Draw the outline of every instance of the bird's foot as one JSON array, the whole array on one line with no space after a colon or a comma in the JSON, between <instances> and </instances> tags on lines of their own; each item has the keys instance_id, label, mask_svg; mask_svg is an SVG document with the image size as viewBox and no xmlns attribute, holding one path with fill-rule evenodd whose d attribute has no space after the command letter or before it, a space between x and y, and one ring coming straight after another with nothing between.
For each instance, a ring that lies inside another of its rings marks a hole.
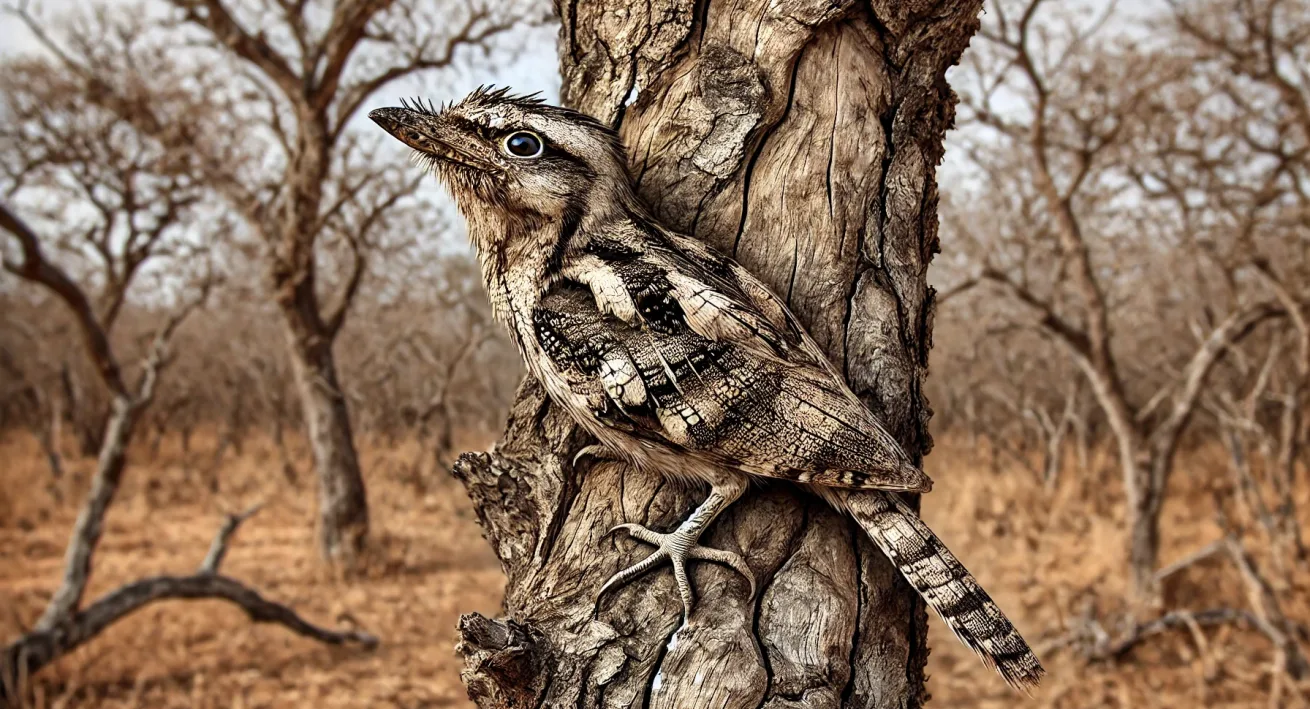
<instances>
[{"instance_id":1,"label":"bird's foot","mask_svg":"<svg viewBox=\"0 0 1310 709\"><path fill-rule=\"evenodd\" d=\"M671 563L677 585L684 607L684 624L689 618L695 599L686 568L686 562L693 559L715 562L731 567L746 577L750 585L750 594L753 599L755 592L755 579L747 564L739 554L701 546L697 543L701 531L690 528L686 522L673 532L665 534L658 533L638 524L626 523L615 526L606 536L621 529L627 531L632 537L657 547L652 554L636 564L618 572L605 582L597 595L597 603L607 591L622 586L655 567L665 560Z\"/></svg>"}]
</instances>

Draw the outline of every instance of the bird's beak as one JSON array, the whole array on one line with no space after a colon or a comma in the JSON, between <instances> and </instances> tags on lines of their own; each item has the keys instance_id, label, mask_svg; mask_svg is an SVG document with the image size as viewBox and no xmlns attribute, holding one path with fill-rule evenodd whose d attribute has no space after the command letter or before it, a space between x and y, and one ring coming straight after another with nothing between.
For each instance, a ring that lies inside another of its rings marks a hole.
<instances>
[{"instance_id":1,"label":"bird's beak","mask_svg":"<svg viewBox=\"0 0 1310 709\"><path fill-rule=\"evenodd\" d=\"M493 171L498 168L487 159L476 154L477 144L473 141L461 138L441 120L441 116L424 113L405 108L390 107L375 109L369 113L369 118L394 137L423 155L484 171Z\"/></svg>"},{"instance_id":2,"label":"bird's beak","mask_svg":"<svg viewBox=\"0 0 1310 709\"><path fill-rule=\"evenodd\" d=\"M389 133L414 148L419 148L405 139L405 128L409 125L416 122L408 109L400 108L381 108L370 111L369 118Z\"/></svg>"}]
</instances>

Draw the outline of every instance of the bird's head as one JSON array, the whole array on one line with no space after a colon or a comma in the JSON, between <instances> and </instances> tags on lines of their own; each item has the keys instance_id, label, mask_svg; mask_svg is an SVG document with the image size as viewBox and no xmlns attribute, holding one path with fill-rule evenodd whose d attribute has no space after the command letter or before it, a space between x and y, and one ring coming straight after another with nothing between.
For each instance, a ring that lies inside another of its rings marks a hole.
<instances>
[{"instance_id":1,"label":"bird's head","mask_svg":"<svg viewBox=\"0 0 1310 709\"><path fill-rule=\"evenodd\" d=\"M631 193L622 146L614 132L586 114L546 104L538 98L509 95L508 90L483 87L454 105L437 107L416 102L403 102L403 107L375 109L368 116L400 141L415 150L414 158L441 177L467 218L491 214L502 223L530 226L577 219L593 205L620 202Z\"/></svg>"}]
</instances>

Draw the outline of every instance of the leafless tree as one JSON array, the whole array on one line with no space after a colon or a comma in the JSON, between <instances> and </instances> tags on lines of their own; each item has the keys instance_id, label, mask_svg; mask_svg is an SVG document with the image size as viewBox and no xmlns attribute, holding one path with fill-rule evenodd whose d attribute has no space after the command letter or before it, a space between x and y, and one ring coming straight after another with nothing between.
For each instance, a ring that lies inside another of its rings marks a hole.
<instances>
[{"instance_id":1,"label":"leafless tree","mask_svg":"<svg viewBox=\"0 0 1310 709\"><path fill-rule=\"evenodd\" d=\"M1188 62L1167 55L1095 40L1104 18L1077 19L1065 14L1042 15L1042 0L1000 4L982 31L988 50L975 54L965 86L966 120L985 133L990 143L980 139L967 151L978 173L994 192L993 206L1014 217L1001 231L1001 241L981 250L975 280L1007 296L1014 307L1031 312L1033 325L1073 359L1086 380L1115 439L1128 503L1130 534L1129 556L1136 601L1150 605L1157 599L1156 572L1160 542L1159 517L1178 445L1210 375L1230 345L1283 311L1275 299L1238 293L1182 362L1180 372L1145 398L1138 398L1137 363L1115 346L1115 326L1148 322L1154 304L1134 297L1135 251L1144 256L1163 242L1188 236L1175 214L1145 210L1133 221L1115 223L1104 217L1118 202L1149 197L1133 190L1136 154L1169 128L1160 121L1169 114L1160 101L1189 74Z\"/></svg>"},{"instance_id":2,"label":"leafless tree","mask_svg":"<svg viewBox=\"0 0 1310 709\"><path fill-rule=\"evenodd\" d=\"M32 630L3 649L4 701L21 693L22 678L89 639L121 617L157 598L225 598L246 608L255 617L311 628L287 609L268 602L234 580L216 575L219 555L208 561L196 577L150 579L118 590L85 607L83 602L107 512L128 466L128 446L155 394L159 377L170 360L169 345L185 318L204 302L216 278L208 244L225 223L206 214L207 191L198 164L187 155L177 153L115 113L90 101L78 78L45 60L6 61L2 75L5 117L3 162L6 168L6 196L67 236L44 240L8 206L0 206L0 226L10 237L4 244L4 271L47 291L70 313L82 347L110 401L91 485L67 545L62 580ZM113 333L138 283L147 278L165 281L143 305L163 313L135 373L124 362L123 347L115 345Z\"/></svg>"},{"instance_id":3,"label":"leafless tree","mask_svg":"<svg viewBox=\"0 0 1310 709\"><path fill-rule=\"evenodd\" d=\"M85 642L116 621L154 600L169 598L223 598L243 608L254 620L279 622L300 633L331 643L354 641L374 644L372 637L357 633L334 633L306 623L290 609L267 600L234 579L217 574L228 538L241 519L233 517L221 532L198 574L185 577L153 577L119 588L86 607L83 602L107 512L117 492L127 466L128 445L144 411L152 401L159 375L168 361L168 345L176 329L203 300L211 285L208 275L198 286L198 294L188 294L157 330L135 381L129 380L110 341L105 322L84 290L59 266L47 257L41 240L30 227L6 207L0 205L0 227L17 241L19 257L5 256L5 270L53 292L75 316L85 348L111 395L112 406L89 492L76 521L67 549L62 580L33 629L6 646L0 656L0 701L5 705L21 698L26 677ZM111 239L106 249L108 263L137 257L130 240ZM150 243L161 250L167 242L162 237ZM139 260L143 261L159 252L147 251ZM156 195L169 205L172 199ZM125 207L110 207L116 213Z\"/></svg>"},{"instance_id":4,"label":"leafless tree","mask_svg":"<svg viewBox=\"0 0 1310 709\"><path fill-rule=\"evenodd\" d=\"M62 44L22 7L16 12L45 45L100 90L97 100L169 143L173 151L199 154L211 183L261 243L267 267L267 287L281 315L319 482L319 544L325 560L350 563L362 548L368 529L367 503L349 412L333 349L367 269L368 254L397 208L411 201L419 178L376 138L351 130L351 121L380 90L407 76L455 67L464 51L486 47L523 17L519 7L475 1L434 3L343 0L329 4L269 0L246 5L215 0L171 0L172 15L137 36L150 37L163 33L162 46L190 49L209 86L205 101L217 111L207 123L159 114L151 86L123 86L112 75L90 33L75 34ZM324 294L335 280L336 293Z\"/></svg>"},{"instance_id":5,"label":"leafless tree","mask_svg":"<svg viewBox=\"0 0 1310 709\"><path fill-rule=\"evenodd\" d=\"M1179 48L1196 68L1196 89L1183 106L1194 129L1159 147L1161 167L1149 174L1156 193L1180 203L1179 193L1206 194L1206 207L1179 204L1202 233L1210 257L1231 267L1249 266L1262 286L1288 314L1289 347L1269 350L1285 358L1282 367L1273 367L1260 381L1260 396L1272 400L1279 412L1268 440L1273 449L1272 480L1278 500L1275 511L1277 536L1301 565L1308 562L1294 499L1298 466L1308 435L1304 410L1310 403L1310 287L1310 255L1303 248L1310 236L1310 73L1305 68L1310 60L1310 8L1304 3L1284 3L1271 0L1225 3L1173 3L1169 26L1177 35Z\"/></svg>"},{"instance_id":6,"label":"leafless tree","mask_svg":"<svg viewBox=\"0 0 1310 709\"><path fill-rule=\"evenodd\" d=\"M182 227L182 217L200 201L202 193L187 159L168 156L157 146L94 105L71 77L54 72L48 62L20 60L7 62L0 82L7 120L0 132L5 198L20 201L47 220L68 226L67 237L52 245L66 257L76 259L90 276L89 312L112 335L131 287L156 255L196 247L172 236ZM98 392L88 392L86 384L77 380L66 364L42 378L59 382L41 390L46 411L58 401L71 417L84 453L95 454L110 410Z\"/></svg>"}]
</instances>

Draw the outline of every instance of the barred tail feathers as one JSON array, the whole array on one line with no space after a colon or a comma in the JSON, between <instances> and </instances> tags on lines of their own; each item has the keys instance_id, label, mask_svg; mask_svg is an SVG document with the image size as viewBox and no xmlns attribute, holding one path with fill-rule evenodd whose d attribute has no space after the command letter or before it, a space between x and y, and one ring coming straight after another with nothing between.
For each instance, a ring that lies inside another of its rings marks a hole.
<instances>
[{"instance_id":1,"label":"barred tail feathers","mask_svg":"<svg viewBox=\"0 0 1310 709\"><path fill-rule=\"evenodd\" d=\"M962 642L980 656L983 662L998 672L1008 684L1026 693L1037 686L1045 672L1036 656L1006 616L962 564L909 506L894 493L878 491L848 493L843 496L845 506L860 526L892 561L904 577Z\"/></svg>"}]
</instances>

